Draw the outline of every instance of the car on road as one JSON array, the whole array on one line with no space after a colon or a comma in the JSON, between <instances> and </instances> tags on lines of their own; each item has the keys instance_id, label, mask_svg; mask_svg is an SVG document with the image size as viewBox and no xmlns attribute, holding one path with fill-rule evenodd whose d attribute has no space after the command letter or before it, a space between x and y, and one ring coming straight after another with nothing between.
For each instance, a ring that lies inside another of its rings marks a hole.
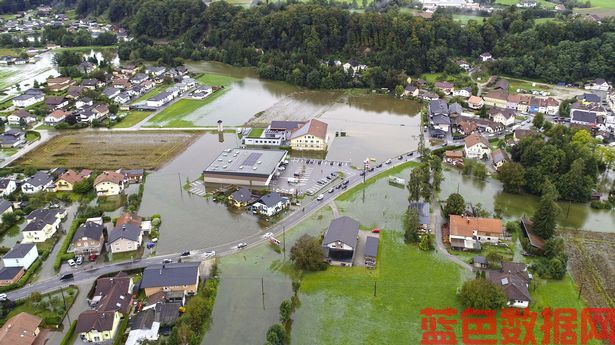
<instances>
[{"instance_id":1,"label":"car on road","mask_svg":"<svg viewBox=\"0 0 615 345\"><path fill-rule=\"evenodd\" d=\"M83 257L79 256L80 257L77 257L75 261L76 265L81 265L83 262Z\"/></svg>"},{"instance_id":2,"label":"car on road","mask_svg":"<svg viewBox=\"0 0 615 345\"><path fill-rule=\"evenodd\" d=\"M246 247L247 247L247 243L243 242L242 242L238 244L237 245L237 249L242 249Z\"/></svg>"},{"instance_id":3,"label":"car on road","mask_svg":"<svg viewBox=\"0 0 615 345\"><path fill-rule=\"evenodd\" d=\"M321 194L315 199L318 201L320 201L324 199L324 195L322 194Z\"/></svg>"},{"instance_id":4,"label":"car on road","mask_svg":"<svg viewBox=\"0 0 615 345\"><path fill-rule=\"evenodd\" d=\"M379 228L375 228L370 231L373 233L380 233L381 230Z\"/></svg>"},{"instance_id":5,"label":"car on road","mask_svg":"<svg viewBox=\"0 0 615 345\"><path fill-rule=\"evenodd\" d=\"M374 167L370 167L368 170L369 172L373 172L374 171Z\"/></svg>"},{"instance_id":6,"label":"car on road","mask_svg":"<svg viewBox=\"0 0 615 345\"><path fill-rule=\"evenodd\" d=\"M213 257L217 254L216 253L215 251L207 251L204 253L204 257L207 258Z\"/></svg>"},{"instance_id":7,"label":"car on road","mask_svg":"<svg viewBox=\"0 0 615 345\"><path fill-rule=\"evenodd\" d=\"M361 171L360 174L360 176L364 176L365 175L365 171Z\"/></svg>"},{"instance_id":8,"label":"car on road","mask_svg":"<svg viewBox=\"0 0 615 345\"><path fill-rule=\"evenodd\" d=\"M74 274L72 273L69 273L65 274L60 277L60 281L69 280L74 279Z\"/></svg>"},{"instance_id":9,"label":"car on road","mask_svg":"<svg viewBox=\"0 0 615 345\"><path fill-rule=\"evenodd\" d=\"M190 256L190 254L191 256L190 251L186 251L182 253L181 252L180 257Z\"/></svg>"},{"instance_id":10,"label":"car on road","mask_svg":"<svg viewBox=\"0 0 615 345\"><path fill-rule=\"evenodd\" d=\"M389 164L393 163L392 162L391 159L389 159L384 163Z\"/></svg>"},{"instance_id":11,"label":"car on road","mask_svg":"<svg viewBox=\"0 0 615 345\"><path fill-rule=\"evenodd\" d=\"M410 152L406 155L409 156L413 156L414 152Z\"/></svg>"},{"instance_id":12,"label":"car on road","mask_svg":"<svg viewBox=\"0 0 615 345\"><path fill-rule=\"evenodd\" d=\"M381 163L377 165L376 168L380 168L384 165Z\"/></svg>"},{"instance_id":13,"label":"car on road","mask_svg":"<svg viewBox=\"0 0 615 345\"><path fill-rule=\"evenodd\" d=\"M339 184L334 188L339 189L342 187L342 184Z\"/></svg>"},{"instance_id":14,"label":"car on road","mask_svg":"<svg viewBox=\"0 0 615 345\"><path fill-rule=\"evenodd\" d=\"M266 233L261 237L265 238L268 238L273 236L273 233L272 232L268 232Z\"/></svg>"},{"instance_id":15,"label":"car on road","mask_svg":"<svg viewBox=\"0 0 615 345\"><path fill-rule=\"evenodd\" d=\"M313 196L314 194L314 192L310 190L305 193L309 196Z\"/></svg>"},{"instance_id":16,"label":"car on road","mask_svg":"<svg viewBox=\"0 0 615 345\"><path fill-rule=\"evenodd\" d=\"M334 188L330 188L332 189L329 189L328 193L333 193L334 192Z\"/></svg>"},{"instance_id":17,"label":"car on road","mask_svg":"<svg viewBox=\"0 0 615 345\"><path fill-rule=\"evenodd\" d=\"M0 301L6 301L8 299L7 294L3 293L1 293L0 296Z\"/></svg>"},{"instance_id":18,"label":"car on road","mask_svg":"<svg viewBox=\"0 0 615 345\"><path fill-rule=\"evenodd\" d=\"M344 185L348 185L349 184L349 180L345 180L345 182L344 180L342 184Z\"/></svg>"},{"instance_id":19,"label":"car on road","mask_svg":"<svg viewBox=\"0 0 615 345\"><path fill-rule=\"evenodd\" d=\"M171 259L165 259L161 262L164 264L168 264L173 262L173 260Z\"/></svg>"},{"instance_id":20,"label":"car on road","mask_svg":"<svg viewBox=\"0 0 615 345\"><path fill-rule=\"evenodd\" d=\"M398 160L402 160L403 158L404 157L400 155L398 158Z\"/></svg>"},{"instance_id":21,"label":"car on road","mask_svg":"<svg viewBox=\"0 0 615 345\"><path fill-rule=\"evenodd\" d=\"M68 262L69 266L71 266L71 267L75 266L76 263L75 262L73 259L69 259Z\"/></svg>"},{"instance_id":22,"label":"car on road","mask_svg":"<svg viewBox=\"0 0 615 345\"><path fill-rule=\"evenodd\" d=\"M326 176L327 181L328 180L332 180L332 177L330 176Z\"/></svg>"},{"instance_id":23,"label":"car on road","mask_svg":"<svg viewBox=\"0 0 615 345\"><path fill-rule=\"evenodd\" d=\"M281 167L278 167L279 172L280 171L284 171L286 168L283 166L279 166Z\"/></svg>"}]
</instances>

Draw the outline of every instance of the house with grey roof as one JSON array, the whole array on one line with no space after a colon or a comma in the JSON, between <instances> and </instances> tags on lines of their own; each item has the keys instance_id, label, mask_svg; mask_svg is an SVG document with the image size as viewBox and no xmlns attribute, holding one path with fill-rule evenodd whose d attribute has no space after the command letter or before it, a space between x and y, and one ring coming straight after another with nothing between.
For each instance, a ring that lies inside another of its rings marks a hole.
<instances>
[{"instance_id":1,"label":"house with grey roof","mask_svg":"<svg viewBox=\"0 0 615 345\"><path fill-rule=\"evenodd\" d=\"M20 267L26 270L34 263L38 257L38 253L37 249L36 244L32 243L20 243L22 244L17 244L8 252L1 258L5 267Z\"/></svg>"},{"instance_id":2,"label":"house with grey roof","mask_svg":"<svg viewBox=\"0 0 615 345\"><path fill-rule=\"evenodd\" d=\"M78 256L83 256L98 255L101 253L104 243L104 232L106 231L106 227L102 223L87 221L85 223L80 225L77 229L69 247L68 252L71 252Z\"/></svg>"},{"instance_id":3,"label":"house with grey roof","mask_svg":"<svg viewBox=\"0 0 615 345\"><path fill-rule=\"evenodd\" d=\"M24 194L33 194L42 191L48 190L52 190L55 186L53 177L49 174L40 170L36 174L29 178L22 184L21 189Z\"/></svg>"},{"instance_id":4,"label":"house with grey roof","mask_svg":"<svg viewBox=\"0 0 615 345\"><path fill-rule=\"evenodd\" d=\"M592 127L597 125L597 116L595 112L588 111L577 109L572 109L571 112L571 124L577 124L587 126L592 126Z\"/></svg>"},{"instance_id":5,"label":"house with grey roof","mask_svg":"<svg viewBox=\"0 0 615 345\"><path fill-rule=\"evenodd\" d=\"M58 230L62 221L67 214L66 210L57 208L55 209L38 209L30 213L26 218L27 224L22 230L23 239L21 243L43 242L52 237Z\"/></svg>"},{"instance_id":6,"label":"house with grey roof","mask_svg":"<svg viewBox=\"0 0 615 345\"><path fill-rule=\"evenodd\" d=\"M410 202L408 208L411 209L416 209L418 213L419 220L419 224L422 230L429 232L430 230L430 207L428 203L424 202Z\"/></svg>"},{"instance_id":7,"label":"house with grey roof","mask_svg":"<svg viewBox=\"0 0 615 345\"><path fill-rule=\"evenodd\" d=\"M445 100L438 99L437 100L433 100L429 102L428 109L428 115L431 117L435 115L443 115L448 116L449 114L449 108Z\"/></svg>"},{"instance_id":8,"label":"house with grey roof","mask_svg":"<svg viewBox=\"0 0 615 345\"><path fill-rule=\"evenodd\" d=\"M453 117L461 115L463 112L463 108L460 104L455 102L449 106L449 116Z\"/></svg>"},{"instance_id":9,"label":"house with grey roof","mask_svg":"<svg viewBox=\"0 0 615 345\"><path fill-rule=\"evenodd\" d=\"M2 178L4 179L0 179L0 196L7 196L14 192L17 188L16 181L10 178Z\"/></svg>"},{"instance_id":10,"label":"house with grey roof","mask_svg":"<svg viewBox=\"0 0 615 345\"><path fill-rule=\"evenodd\" d=\"M323 253L326 261L331 265L346 266L352 266L358 241L359 226L359 222L347 216L343 216L332 220L326 232L322 243Z\"/></svg>"},{"instance_id":11,"label":"house with grey roof","mask_svg":"<svg viewBox=\"0 0 615 345\"><path fill-rule=\"evenodd\" d=\"M130 223L126 223L116 228L109 233L108 238L108 243L112 253L117 253L133 251L137 250L141 246L142 240L142 231L139 225L134 224Z\"/></svg>"},{"instance_id":12,"label":"house with grey roof","mask_svg":"<svg viewBox=\"0 0 615 345\"><path fill-rule=\"evenodd\" d=\"M25 143L25 133L19 130L11 129L0 134L0 148L13 148Z\"/></svg>"},{"instance_id":13,"label":"house with grey roof","mask_svg":"<svg viewBox=\"0 0 615 345\"><path fill-rule=\"evenodd\" d=\"M0 223L2 223L2 221L1 216L6 213L12 213L13 211L13 203L3 198L0 198Z\"/></svg>"},{"instance_id":14,"label":"house with grey roof","mask_svg":"<svg viewBox=\"0 0 615 345\"><path fill-rule=\"evenodd\" d=\"M529 289L529 284L532 279L532 275L528 271L526 265L522 263L510 262L502 262L502 268L499 270L490 270L488 273L488 279L495 285L503 289L507 297L508 301L507 303L509 307L522 308L527 308L531 300Z\"/></svg>"},{"instance_id":15,"label":"house with grey roof","mask_svg":"<svg viewBox=\"0 0 615 345\"><path fill-rule=\"evenodd\" d=\"M272 192L260 198L257 202L252 205L252 209L258 214L263 216L270 217L277 214L283 210L289 207L290 203L288 198L283 196L276 192Z\"/></svg>"},{"instance_id":16,"label":"house with grey roof","mask_svg":"<svg viewBox=\"0 0 615 345\"><path fill-rule=\"evenodd\" d=\"M245 207L253 203L257 200L253 195L249 188L243 186L239 188L239 189L228 196L228 200L230 204L234 207L239 208Z\"/></svg>"},{"instance_id":17,"label":"house with grey roof","mask_svg":"<svg viewBox=\"0 0 615 345\"><path fill-rule=\"evenodd\" d=\"M185 294L196 294L200 278L200 262L184 262L182 263L174 263L154 265L146 267L143 272L142 279L140 282L140 288L145 290L145 293L148 297L160 291L179 291Z\"/></svg>"},{"instance_id":18,"label":"house with grey roof","mask_svg":"<svg viewBox=\"0 0 615 345\"><path fill-rule=\"evenodd\" d=\"M369 268L374 268L376 265L376 261L378 253L379 245L379 238L375 236L367 236L365 244L364 255L365 265Z\"/></svg>"}]
</instances>

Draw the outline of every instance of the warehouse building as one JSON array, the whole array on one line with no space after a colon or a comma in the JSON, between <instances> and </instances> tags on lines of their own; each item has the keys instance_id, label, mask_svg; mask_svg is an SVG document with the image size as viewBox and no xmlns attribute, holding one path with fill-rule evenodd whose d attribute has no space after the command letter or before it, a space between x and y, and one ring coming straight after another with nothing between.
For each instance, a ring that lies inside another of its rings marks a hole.
<instances>
[{"instance_id":1,"label":"warehouse building","mask_svg":"<svg viewBox=\"0 0 615 345\"><path fill-rule=\"evenodd\" d=\"M287 152L282 150L233 149L227 149L220 154L203 172L204 182L208 183L259 186L265 187L269 185L278 168L287 156Z\"/></svg>"}]
</instances>

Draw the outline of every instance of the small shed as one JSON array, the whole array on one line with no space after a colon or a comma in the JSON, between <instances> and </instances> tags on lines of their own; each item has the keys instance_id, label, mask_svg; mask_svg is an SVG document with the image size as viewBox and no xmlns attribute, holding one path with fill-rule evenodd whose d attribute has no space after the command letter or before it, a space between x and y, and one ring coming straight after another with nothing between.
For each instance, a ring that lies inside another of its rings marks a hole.
<instances>
[{"instance_id":1,"label":"small shed","mask_svg":"<svg viewBox=\"0 0 615 345\"><path fill-rule=\"evenodd\" d=\"M488 267L488 263L486 257L484 256L475 256L473 259L473 266L477 268L486 268Z\"/></svg>"},{"instance_id":2,"label":"small shed","mask_svg":"<svg viewBox=\"0 0 615 345\"><path fill-rule=\"evenodd\" d=\"M379 237L367 236L364 253L365 264L366 266L372 268L376 266L376 259L378 254L379 242Z\"/></svg>"}]
</instances>

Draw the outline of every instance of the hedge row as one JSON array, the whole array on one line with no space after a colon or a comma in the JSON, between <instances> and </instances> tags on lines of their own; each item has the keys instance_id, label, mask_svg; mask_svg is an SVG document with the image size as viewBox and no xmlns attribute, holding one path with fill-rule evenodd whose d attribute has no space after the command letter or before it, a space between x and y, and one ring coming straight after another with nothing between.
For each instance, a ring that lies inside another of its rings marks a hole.
<instances>
[{"instance_id":1,"label":"hedge row","mask_svg":"<svg viewBox=\"0 0 615 345\"><path fill-rule=\"evenodd\" d=\"M60 267L61 267L62 261L71 259L74 257L74 253L67 253L67 251L77 230L80 224L80 217L76 217L70 227L65 237L61 247L54 261L54 270L59 271Z\"/></svg>"},{"instance_id":2,"label":"hedge row","mask_svg":"<svg viewBox=\"0 0 615 345\"><path fill-rule=\"evenodd\" d=\"M63 338L60 344L61 345L69 345L71 339L76 327L77 320L74 320L71 324L69 329L68 330L68 331Z\"/></svg>"}]
</instances>

